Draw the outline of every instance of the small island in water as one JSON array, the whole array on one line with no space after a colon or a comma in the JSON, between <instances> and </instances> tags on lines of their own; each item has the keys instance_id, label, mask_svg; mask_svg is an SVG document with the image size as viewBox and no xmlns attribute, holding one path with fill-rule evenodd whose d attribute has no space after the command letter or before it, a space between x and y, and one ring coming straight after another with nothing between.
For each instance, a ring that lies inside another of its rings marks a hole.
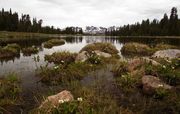
<instances>
[{"instance_id":1,"label":"small island in water","mask_svg":"<svg viewBox=\"0 0 180 114\"><path fill-rule=\"evenodd\" d=\"M129 24L121 26L102 27L90 26L82 27L70 26L62 29L51 26L47 26L43 25L43 20L35 18L31 19L29 14L21 14L21 16L16 12L11 12L13 10L5 11L3 7L0 13L0 99L0 114L63 114L180 114L180 21L177 8L173 6L169 17L166 13L161 20L155 19L153 20L149 19L133 24Z\"/></svg>"}]
</instances>

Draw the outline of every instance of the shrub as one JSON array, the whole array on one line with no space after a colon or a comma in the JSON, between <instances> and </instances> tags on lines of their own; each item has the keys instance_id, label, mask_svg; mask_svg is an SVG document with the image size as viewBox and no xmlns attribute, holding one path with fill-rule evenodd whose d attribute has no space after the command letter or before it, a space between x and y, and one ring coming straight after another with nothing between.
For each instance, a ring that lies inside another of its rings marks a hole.
<instances>
[{"instance_id":1,"label":"shrub","mask_svg":"<svg viewBox=\"0 0 180 114\"><path fill-rule=\"evenodd\" d=\"M91 64L100 64L102 61L100 57L96 55L93 54L85 61Z\"/></svg>"}]
</instances>

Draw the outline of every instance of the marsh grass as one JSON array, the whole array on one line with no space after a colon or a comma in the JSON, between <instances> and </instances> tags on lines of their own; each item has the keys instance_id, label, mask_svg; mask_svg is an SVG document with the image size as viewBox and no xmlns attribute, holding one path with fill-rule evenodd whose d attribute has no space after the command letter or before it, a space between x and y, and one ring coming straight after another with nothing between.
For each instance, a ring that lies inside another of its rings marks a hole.
<instances>
[{"instance_id":1,"label":"marsh grass","mask_svg":"<svg viewBox=\"0 0 180 114\"><path fill-rule=\"evenodd\" d=\"M40 51L39 50L37 47L31 46L33 47L23 48L22 51L23 55L30 56L32 54L36 54Z\"/></svg>"},{"instance_id":2,"label":"marsh grass","mask_svg":"<svg viewBox=\"0 0 180 114\"><path fill-rule=\"evenodd\" d=\"M152 55L154 52L155 51L151 49L148 45L137 43L126 43L122 48L121 50L122 54L127 55L133 56L136 55L142 56L147 55Z\"/></svg>"},{"instance_id":3,"label":"marsh grass","mask_svg":"<svg viewBox=\"0 0 180 114\"><path fill-rule=\"evenodd\" d=\"M19 103L21 90L20 84L20 80L17 75L18 74L12 73L9 74L3 78L0 79L0 86L1 84L0 93L0 107L3 107L9 105L15 105Z\"/></svg>"},{"instance_id":4,"label":"marsh grass","mask_svg":"<svg viewBox=\"0 0 180 114\"><path fill-rule=\"evenodd\" d=\"M91 53L93 51L99 50L100 51L114 55L118 54L118 51L115 46L110 43L94 43L92 44L87 45L83 48L82 48L80 52L84 51L88 51L86 52Z\"/></svg>"},{"instance_id":5,"label":"marsh grass","mask_svg":"<svg viewBox=\"0 0 180 114\"><path fill-rule=\"evenodd\" d=\"M77 62L76 63L72 63L65 66L63 65L57 65L52 68L49 68L45 66L46 67L41 67L37 72L37 76L41 77L41 81L47 84L53 85L57 85L63 83L61 82L65 82L75 80L79 80L83 78L87 73L96 69L97 69L97 66L85 63Z\"/></svg>"},{"instance_id":6,"label":"marsh grass","mask_svg":"<svg viewBox=\"0 0 180 114\"><path fill-rule=\"evenodd\" d=\"M17 44L8 44L8 45L4 47L0 47L0 57L1 59L5 58L12 57L16 56L20 54L20 46Z\"/></svg>"},{"instance_id":7,"label":"marsh grass","mask_svg":"<svg viewBox=\"0 0 180 114\"><path fill-rule=\"evenodd\" d=\"M44 43L44 47L47 48L53 48L51 47L61 45L65 44L65 41L63 39L52 39Z\"/></svg>"},{"instance_id":8,"label":"marsh grass","mask_svg":"<svg viewBox=\"0 0 180 114\"><path fill-rule=\"evenodd\" d=\"M75 60L77 54L75 53L71 53L67 51L62 51L64 52L56 52L51 55L45 55L45 60L51 63L58 64L63 64L67 65L76 61Z\"/></svg>"},{"instance_id":9,"label":"marsh grass","mask_svg":"<svg viewBox=\"0 0 180 114\"><path fill-rule=\"evenodd\" d=\"M132 57L133 56L149 56L156 52L156 51L170 49L179 49L179 47L177 46L166 44L163 43L157 44L154 46L150 46L145 44L132 42L133 43L127 43L122 47L121 51L123 55Z\"/></svg>"},{"instance_id":10,"label":"marsh grass","mask_svg":"<svg viewBox=\"0 0 180 114\"><path fill-rule=\"evenodd\" d=\"M161 44L157 44L154 48L156 51L160 50L173 49L179 49L179 47L177 46L172 45L168 44L160 43Z\"/></svg>"}]
</instances>

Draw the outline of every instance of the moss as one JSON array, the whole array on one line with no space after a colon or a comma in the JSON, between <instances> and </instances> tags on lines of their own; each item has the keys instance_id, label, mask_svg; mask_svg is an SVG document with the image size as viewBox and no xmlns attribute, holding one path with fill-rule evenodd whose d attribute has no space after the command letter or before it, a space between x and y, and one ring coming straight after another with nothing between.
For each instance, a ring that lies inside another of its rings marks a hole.
<instances>
[{"instance_id":1,"label":"moss","mask_svg":"<svg viewBox=\"0 0 180 114\"><path fill-rule=\"evenodd\" d=\"M79 52L86 51L90 53L93 51L97 50L107 53L114 55L118 54L118 51L115 46L110 43L92 43L94 44L89 44L84 47L84 48Z\"/></svg>"},{"instance_id":2,"label":"moss","mask_svg":"<svg viewBox=\"0 0 180 114\"><path fill-rule=\"evenodd\" d=\"M77 54L75 53L71 53L67 51L62 51L64 52L56 52L51 55L45 55L45 60L51 63L52 62L56 64L65 64L65 65L69 64L76 61L75 60Z\"/></svg>"},{"instance_id":3,"label":"moss","mask_svg":"<svg viewBox=\"0 0 180 114\"><path fill-rule=\"evenodd\" d=\"M27 47L29 48L24 48L22 49L22 53L25 55L37 54L39 51L37 47Z\"/></svg>"},{"instance_id":4,"label":"moss","mask_svg":"<svg viewBox=\"0 0 180 114\"><path fill-rule=\"evenodd\" d=\"M17 74L13 73L11 73L9 74L3 78L0 79L0 86L1 84L0 93L0 106L2 107L6 105L9 105L16 104L18 101L21 90L20 84L20 80L18 78Z\"/></svg>"},{"instance_id":5,"label":"moss","mask_svg":"<svg viewBox=\"0 0 180 114\"><path fill-rule=\"evenodd\" d=\"M142 56L147 55L152 55L154 51L147 45L138 43L128 43L124 44L124 45L121 50L122 54L127 55L134 56L132 55L137 55L141 56L142 54Z\"/></svg>"},{"instance_id":6,"label":"moss","mask_svg":"<svg viewBox=\"0 0 180 114\"><path fill-rule=\"evenodd\" d=\"M44 47L47 48L53 48L51 47L61 45L65 44L65 41L61 39L53 39L51 40L50 40L44 43Z\"/></svg>"}]
</instances>

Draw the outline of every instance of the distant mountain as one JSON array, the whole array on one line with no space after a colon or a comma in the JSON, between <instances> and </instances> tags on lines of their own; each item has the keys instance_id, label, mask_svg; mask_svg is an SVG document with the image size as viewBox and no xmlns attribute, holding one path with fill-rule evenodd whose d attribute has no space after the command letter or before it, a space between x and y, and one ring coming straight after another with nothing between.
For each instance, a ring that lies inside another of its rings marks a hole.
<instances>
[{"instance_id":1,"label":"distant mountain","mask_svg":"<svg viewBox=\"0 0 180 114\"><path fill-rule=\"evenodd\" d=\"M93 35L100 34L105 34L107 30L109 32L114 31L119 29L119 27L117 27L113 26L108 28L102 27L89 26L88 25L84 31L84 34L89 34Z\"/></svg>"}]
</instances>

